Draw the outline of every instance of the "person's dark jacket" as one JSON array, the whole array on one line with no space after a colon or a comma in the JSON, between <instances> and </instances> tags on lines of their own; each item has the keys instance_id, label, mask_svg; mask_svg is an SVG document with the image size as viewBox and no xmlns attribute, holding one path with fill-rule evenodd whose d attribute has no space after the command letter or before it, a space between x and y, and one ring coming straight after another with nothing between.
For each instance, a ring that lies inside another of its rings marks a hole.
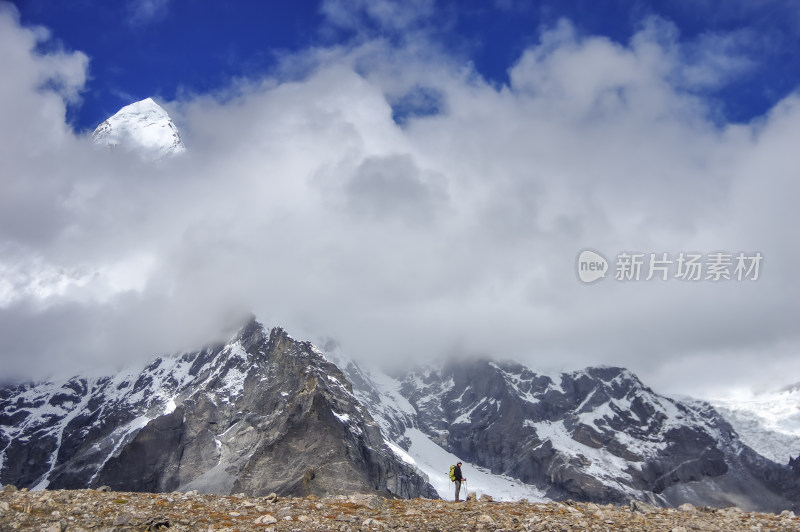
<instances>
[{"instance_id":1,"label":"person's dark jacket","mask_svg":"<svg viewBox=\"0 0 800 532\"><path fill-rule=\"evenodd\" d=\"M456 465L454 470L454 474L455 480L460 481L464 480L463 479L462 472L460 466Z\"/></svg>"}]
</instances>

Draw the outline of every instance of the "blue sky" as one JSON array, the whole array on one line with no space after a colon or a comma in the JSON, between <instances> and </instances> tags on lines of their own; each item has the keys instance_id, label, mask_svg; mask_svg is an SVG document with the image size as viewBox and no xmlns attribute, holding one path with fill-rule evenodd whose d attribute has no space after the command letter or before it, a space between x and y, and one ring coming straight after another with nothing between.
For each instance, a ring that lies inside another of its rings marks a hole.
<instances>
[{"instance_id":1,"label":"blue sky","mask_svg":"<svg viewBox=\"0 0 800 532\"><path fill-rule=\"evenodd\" d=\"M419 17L395 27L368 14L360 2L348 2L355 14L351 25L332 22L320 0L243 0L229 3L192 0L128 0L119 2L26 0L15 2L24 25L41 25L51 29L53 38L46 46L82 51L90 57L89 79L83 90L82 101L70 107L69 119L78 130L90 129L124 105L149 96L172 101L187 93L206 93L226 88L233 78L271 76L280 57L312 47L355 44L369 38L384 37L399 44L410 34L425 30L432 47L439 47L459 61L472 63L479 74L495 84L508 84L508 70L518 61L523 51L539 41L541 27L553 27L562 17L571 21L580 34L604 36L624 46L650 16L662 17L675 25L683 42L703 47L703 39L713 35L729 37L728 52L750 61L748 67L724 85L696 89L717 102L718 121L747 121L760 115L796 88L800 81L800 63L796 51L800 46L800 13L796 2L779 0L713 2L682 0L658 1L611 0L602 1L439 0L419 3Z\"/></svg>"},{"instance_id":2,"label":"blue sky","mask_svg":"<svg viewBox=\"0 0 800 532\"><path fill-rule=\"evenodd\" d=\"M519 360L536 368L575 369L600 363L628 367L659 391L705 395L740 387L774 387L795 382L800 374L800 283L799 210L800 126L800 5L794 0L674 0L669 2L376 0L198 2L187 0L70 1L0 2L0 357L5 370L24 375L109 368L227 338L248 313L312 342L334 338L349 357L389 361L480 355ZM682 254L763 256L758 280L606 279L586 286L577 279L576 258L589 248L611 260L632 253L676 259ZM163 106L179 128L186 152L153 165L127 149L101 150L88 133L123 106L148 96Z\"/></svg>"}]
</instances>

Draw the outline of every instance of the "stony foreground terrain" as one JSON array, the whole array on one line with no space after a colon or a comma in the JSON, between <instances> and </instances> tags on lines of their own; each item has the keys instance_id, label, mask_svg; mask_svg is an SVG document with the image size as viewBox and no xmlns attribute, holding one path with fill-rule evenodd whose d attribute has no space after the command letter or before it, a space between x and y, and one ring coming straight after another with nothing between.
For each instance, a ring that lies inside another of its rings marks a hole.
<instances>
[{"instance_id":1,"label":"stony foreground terrain","mask_svg":"<svg viewBox=\"0 0 800 532\"><path fill-rule=\"evenodd\" d=\"M800 531L800 519L787 511L781 515L750 513L732 507L723 510L683 506L679 509L660 509L638 504L631 507L577 503L548 503L544 504L492 502L490 496L459 503L430 499L391 500L372 495L356 495L327 498L308 497L296 498L221 496L174 492L164 494L134 493L88 490L68 490L31 492L5 487L0 493L0 530L87 531L211 530L338 531L385 530L438 531L476 530L577 531L581 530L612 531Z\"/></svg>"}]
</instances>

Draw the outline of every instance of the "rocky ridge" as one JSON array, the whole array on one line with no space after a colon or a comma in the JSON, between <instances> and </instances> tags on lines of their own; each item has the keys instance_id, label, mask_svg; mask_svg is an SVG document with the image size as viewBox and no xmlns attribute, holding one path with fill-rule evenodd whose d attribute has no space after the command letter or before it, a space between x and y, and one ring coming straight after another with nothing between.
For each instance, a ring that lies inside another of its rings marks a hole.
<instances>
[{"instance_id":1,"label":"rocky ridge","mask_svg":"<svg viewBox=\"0 0 800 532\"><path fill-rule=\"evenodd\" d=\"M800 478L788 463L779 464L766 459L742 442L733 428L712 406L700 401L674 399L657 394L625 368L595 367L554 375L542 375L518 363L480 360L460 360L407 372L388 381L345 361L338 363L353 384L358 399L367 406L386 434L414 457L419 432L463 461L539 488L546 500L572 500L622 504L634 498L661 506L676 506L687 502L718 507L736 505L750 510L767 511L797 510L800 499Z\"/></svg>"},{"instance_id":2,"label":"rocky ridge","mask_svg":"<svg viewBox=\"0 0 800 532\"><path fill-rule=\"evenodd\" d=\"M350 496L285 498L271 494L265 497L199 495L195 492L152 494L88 490L22 491L7 485L0 494L0 530L41 530L52 532L171 530L180 531L349 531L385 530L448 531L464 530L579 531L667 531L676 532L701 531L727 532L760 530L795 531L800 527L800 519L789 511L780 515L746 512L734 507L723 509L699 508L687 504L677 509L660 509L639 503L623 506L576 502L531 504L526 502L493 502L489 496L471 497L464 503L425 499L393 500L374 495L356 494Z\"/></svg>"},{"instance_id":3,"label":"rocky ridge","mask_svg":"<svg viewBox=\"0 0 800 532\"><path fill-rule=\"evenodd\" d=\"M297 342L280 328L268 330L253 320L226 344L176 356L158 358L144 369L97 379L75 378L63 383L24 384L0 390L0 483L35 489L52 488L73 489L108 485L117 490L159 492L196 489L205 493L263 495L274 491L289 495L320 495L377 491L404 497L437 496L434 490L415 469L398 458L365 408L356 399L344 375L308 342Z\"/></svg>"}]
</instances>

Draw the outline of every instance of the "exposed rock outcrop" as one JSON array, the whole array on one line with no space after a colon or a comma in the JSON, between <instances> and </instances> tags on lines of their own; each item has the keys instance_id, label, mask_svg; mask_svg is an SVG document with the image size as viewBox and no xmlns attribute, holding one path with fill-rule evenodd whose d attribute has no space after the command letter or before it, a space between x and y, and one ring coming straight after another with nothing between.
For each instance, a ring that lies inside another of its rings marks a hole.
<instances>
[{"instance_id":1,"label":"exposed rock outcrop","mask_svg":"<svg viewBox=\"0 0 800 532\"><path fill-rule=\"evenodd\" d=\"M541 375L519 364L476 360L458 360L436 367L423 368L397 377L396 385L402 400L380 391L387 385L370 384L370 377L353 364L343 365L361 400L367 404L386 432L402 445L408 429L419 429L438 444L465 461L539 487L547 498L623 504L633 498L662 506L676 506L685 502L716 506L738 505L751 510L773 511L798 508L800 484L789 466L765 459L741 442L730 425L711 406L698 401L680 401L656 394L628 370L612 367L597 367L556 375Z\"/></svg>"},{"instance_id":2,"label":"exposed rock outcrop","mask_svg":"<svg viewBox=\"0 0 800 532\"><path fill-rule=\"evenodd\" d=\"M295 341L279 328L268 332L253 320L230 343L179 357L158 359L139 374L90 381L78 378L64 385L23 386L3 392L2 413L9 424L0 428L3 440L0 481L29 487L76 488L107 485L116 490L160 492L194 488L203 493L322 495L371 491L400 497L437 496L419 472L398 458L385 442L377 425L354 397L348 380L309 343Z\"/></svg>"}]
</instances>

